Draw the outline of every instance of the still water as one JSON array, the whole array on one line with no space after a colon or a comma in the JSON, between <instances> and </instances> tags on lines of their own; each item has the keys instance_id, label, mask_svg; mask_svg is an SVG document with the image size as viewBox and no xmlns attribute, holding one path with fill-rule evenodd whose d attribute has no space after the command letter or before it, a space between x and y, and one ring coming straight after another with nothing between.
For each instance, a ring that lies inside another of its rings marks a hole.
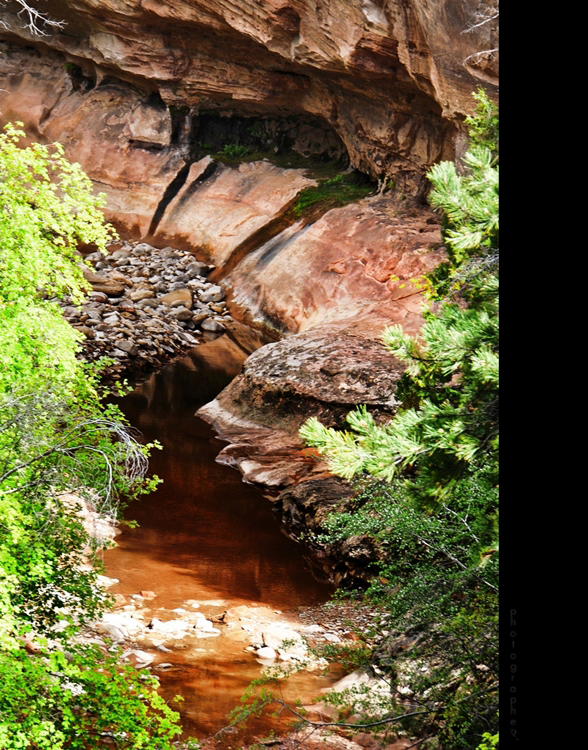
<instances>
[{"instance_id":1,"label":"still water","mask_svg":"<svg viewBox=\"0 0 588 750\"><path fill-rule=\"evenodd\" d=\"M155 492L130 505L124 515L139 522L136 529L124 529L117 539L117 547L105 553L106 574L121 581L110 591L128 596L147 589L157 593L153 608L180 608L187 599L219 601L218 611L241 605L262 605L286 613L296 611L298 607L327 601L332 589L315 579L298 546L284 535L272 513L270 502L253 486L244 484L237 470L215 463L215 457L225 444L215 438L211 428L194 414L199 407L214 398L239 372L247 353L226 335L196 347L189 355L154 375L119 402L130 423L141 432L146 441L158 440L164 449L153 451L149 469L164 481ZM179 707L185 732L203 739L227 724L226 716L235 705L251 680L260 677L261 667L252 654L244 652L243 644L221 636L198 642L198 653L178 652L159 655L175 665L169 672L158 672L166 699L180 693L185 700ZM324 676L303 672L289 680L285 695L290 700L300 697L306 701L341 675ZM246 737L229 733L223 736L223 748L240 748ZM252 724L251 730L255 735L273 726L271 720Z\"/></svg>"}]
</instances>

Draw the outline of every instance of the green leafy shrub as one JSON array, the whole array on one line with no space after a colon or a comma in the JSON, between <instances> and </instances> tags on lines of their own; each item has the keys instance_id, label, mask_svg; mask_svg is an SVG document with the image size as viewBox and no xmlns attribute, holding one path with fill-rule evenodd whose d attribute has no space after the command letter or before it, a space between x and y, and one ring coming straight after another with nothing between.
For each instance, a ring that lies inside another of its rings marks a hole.
<instances>
[{"instance_id":1,"label":"green leafy shrub","mask_svg":"<svg viewBox=\"0 0 588 750\"><path fill-rule=\"evenodd\" d=\"M102 747L107 737L114 737L119 748L172 748L172 739L180 733L176 715L157 694L156 683L99 648L81 646L76 638L84 624L100 615L110 599L97 584L100 544L89 537L78 512L83 504L114 521L121 494L130 498L153 488L158 478L146 479L148 446L142 446L132 437L118 408L101 404L97 372L78 359L80 335L66 323L55 300L68 296L75 303L82 302L86 288L77 243L93 244L103 251L115 234L102 215L103 196L94 196L91 183L78 165L67 162L59 145L20 147L23 133L8 125L0 136L0 420L0 674L0 746L5 750L50 750ZM95 563L88 572L86 562Z\"/></svg>"},{"instance_id":2,"label":"green leafy shrub","mask_svg":"<svg viewBox=\"0 0 588 750\"><path fill-rule=\"evenodd\" d=\"M305 189L299 195L293 209L293 213L296 218L300 218L317 208L323 213L329 209L345 205L365 197L374 191L373 185L362 181L357 175L351 173L347 174L338 174L331 178L319 180L318 186Z\"/></svg>"},{"instance_id":3,"label":"green leafy shrub","mask_svg":"<svg viewBox=\"0 0 588 750\"><path fill-rule=\"evenodd\" d=\"M251 149L249 147L237 144L225 144L220 153L223 156L227 157L231 159L239 159L243 158L247 156L251 153Z\"/></svg>"}]
</instances>

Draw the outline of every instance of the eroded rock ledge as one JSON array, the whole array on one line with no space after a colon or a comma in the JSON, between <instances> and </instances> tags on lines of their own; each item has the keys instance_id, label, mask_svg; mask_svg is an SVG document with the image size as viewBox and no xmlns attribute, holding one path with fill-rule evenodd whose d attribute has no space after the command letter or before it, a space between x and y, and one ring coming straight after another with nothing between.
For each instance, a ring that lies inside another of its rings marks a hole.
<instances>
[{"instance_id":1,"label":"eroded rock ledge","mask_svg":"<svg viewBox=\"0 0 588 750\"><path fill-rule=\"evenodd\" d=\"M377 418L390 418L394 413L396 405L393 393L404 368L380 343L346 333L324 329L314 329L260 348L247 359L242 372L213 402L201 408L197 414L212 424L219 436L231 443L219 454L219 460L239 468L245 480L276 488L287 486L309 476L325 472L326 467L301 444L296 431L309 416L316 416L330 426L343 427L346 414L357 405L366 404Z\"/></svg>"},{"instance_id":2,"label":"eroded rock ledge","mask_svg":"<svg viewBox=\"0 0 588 750\"><path fill-rule=\"evenodd\" d=\"M69 62L69 77L80 98L88 88L99 92L104 83L124 82L151 95L143 107L135 111L130 136L138 148L153 151L155 162L169 144L181 142L184 132L197 130L201 114L301 118L290 138L307 152L314 142L333 138L318 133L334 133L345 149L352 165L379 179L391 176L413 194L425 188L423 173L432 162L453 157L462 118L472 109L471 93L481 82L495 95L496 55L478 56L478 52L496 48L496 23L484 23L464 33L493 8L494 1L448 0L432 4L421 0L331 0L319 3L309 0L151 0L82 0L68 4L50 0L42 7L50 16L65 21L63 29L42 37L31 35L17 14L21 7L11 2L0 10L6 37L23 45L25 54L33 55L30 46L61 53L60 71ZM158 110L162 114L156 127L145 127L144 114ZM184 110L182 118L164 117L168 107ZM65 89L53 87L54 105Z\"/></svg>"}]
</instances>

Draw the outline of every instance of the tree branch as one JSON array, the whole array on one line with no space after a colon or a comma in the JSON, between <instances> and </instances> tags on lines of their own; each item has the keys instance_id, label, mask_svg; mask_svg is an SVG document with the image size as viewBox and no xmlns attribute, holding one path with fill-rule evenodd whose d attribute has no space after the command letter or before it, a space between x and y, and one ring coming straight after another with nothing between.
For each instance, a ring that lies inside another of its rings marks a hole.
<instances>
[{"instance_id":1,"label":"tree branch","mask_svg":"<svg viewBox=\"0 0 588 750\"><path fill-rule=\"evenodd\" d=\"M40 27L43 25L55 29L62 29L66 25L64 21L55 21L30 5L26 0L14 0L22 9L16 14L20 18L25 15L28 22L24 23L24 28L28 29L33 36L47 36L47 33ZM8 28L6 23L0 20L0 24L5 28ZM6 3L0 3L2 6Z\"/></svg>"}]
</instances>

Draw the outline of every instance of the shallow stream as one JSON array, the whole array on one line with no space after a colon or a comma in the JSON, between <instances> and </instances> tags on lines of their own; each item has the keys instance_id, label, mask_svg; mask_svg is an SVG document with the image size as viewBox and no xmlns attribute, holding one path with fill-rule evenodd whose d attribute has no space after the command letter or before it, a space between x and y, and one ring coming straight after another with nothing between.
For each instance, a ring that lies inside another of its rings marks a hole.
<instances>
[{"instance_id":1,"label":"shallow stream","mask_svg":"<svg viewBox=\"0 0 588 750\"><path fill-rule=\"evenodd\" d=\"M140 523L138 529L125 528L117 538L117 547L105 553L106 574L120 580L110 591L129 597L145 589L158 595L147 604L158 618L160 608L167 610L186 606L186 600L198 600L207 618L236 606L265 606L291 615L300 607L325 602L332 589L314 578L299 546L285 536L271 510L271 505L256 487L244 484L238 471L214 461L224 443L216 439L210 427L194 414L199 407L214 398L240 370L247 353L226 335L192 349L189 355L150 377L119 403L127 417L148 441L158 440L164 449L152 451L151 472L164 479L157 491L128 506L125 516ZM180 693L185 700L178 706L186 734L203 738L213 734L227 724L227 714L237 703L251 680L260 677L262 666L251 652L244 651L244 644L223 633L218 637L197 641L195 648L158 654L152 668L161 680L162 692L167 700ZM341 676L338 672L326 676L303 671L288 680L284 696L306 702ZM241 748L246 735L225 733L220 747ZM275 719L252 722L248 735L263 733L276 726ZM161 661L173 664L166 671L156 670Z\"/></svg>"}]
</instances>

